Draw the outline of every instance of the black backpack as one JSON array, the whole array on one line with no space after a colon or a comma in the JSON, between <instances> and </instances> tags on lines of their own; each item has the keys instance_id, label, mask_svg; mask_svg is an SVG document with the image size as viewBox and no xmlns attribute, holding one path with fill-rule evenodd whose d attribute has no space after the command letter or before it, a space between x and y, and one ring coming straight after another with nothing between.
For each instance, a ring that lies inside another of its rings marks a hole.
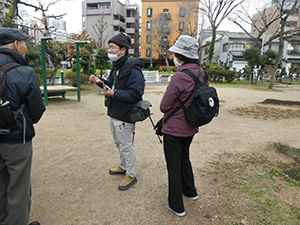
<instances>
[{"instance_id":1,"label":"black backpack","mask_svg":"<svg viewBox=\"0 0 300 225\"><path fill-rule=\"evenodd\" d=\"M10 62L0 67L0 135L6 135L10 134L10 129L14 126L14 122L20 111L21 110L15 111L14 112L9 101L7 101L6 92L6 73L12 69L18 66L20 66L21 65L15 62Z\"/></svg>"},{"instance_id":2,"label":"black backpack","mask_svg":"<svg viewBox=\"0 0 300 225\"><path fill-rule=\"evenodd\" d=\"M204 76L203 85L199 80L201 74L199 68L199 73L197 78L190 70L184 70L184 72L194 79L195 83L194 89L192 93L195 92L193 101L189 108L186 109L183 102L179 101L185 113L185 118L192 126L197 127L205 125L209 123L214 117L218 116L219 112L219 100L217 92L214 87L207 86L207 75L203 70Z\"/></svg>"},{"instance_id":3,"label":"black backpack","mask_svg":"<svg viewBox=\"0 0 300 225\"><path fill-rule=\"evenodd\" d=\"M197 78L189 69L186 69L181 71L187 74L195 81L195 85L193 90L188 97L183 101L179 100L180 105L173 110L169 115L169 116L162 121L164 123L174 115L178 110L182 108L185 113L185 118L191 125L195 127L199 127L209 123L214 117L218 116L219 112L219 100L216 89L213 87L207 86L207 75L204 71L200 72L200 66ZM193 101L189 108L185 108L184 104L189 100L193 95ZM199 79L203 72L204 74L204 79L202 84Z\"/></svg>"}]
</instances>

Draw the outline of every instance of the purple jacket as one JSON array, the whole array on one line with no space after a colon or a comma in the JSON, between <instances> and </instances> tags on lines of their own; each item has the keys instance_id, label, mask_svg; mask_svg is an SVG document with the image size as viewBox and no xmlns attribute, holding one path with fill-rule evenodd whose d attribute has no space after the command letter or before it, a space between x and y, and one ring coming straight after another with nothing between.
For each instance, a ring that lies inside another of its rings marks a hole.
<instances>
[{"instance_id":1,"label":"purple jacket","mask_svg":"<svg viewBox=\"0 0 300 225\"><path fill-rule=\"evenodd\" d=\"M178 97L182 102L186 99L193 90L195 82L189 75L181 71L185 69L189 69L192 72L198 77L198 71L199 65L192 63L188 63L190 64L185 64L177 68L177 72L173 75L160 104L160 111L164 113L164 120L179 104ZM188 137L198 133L198 127L194 127L186 121L183 109L178 110L167 122L163 124L162 132L173 136L182 137ZM185 103L185 108L188 108L191 104L193 97L192 97ZM202 74L200 77L200 81L203 82L204 77L202 72Z\"/></svg>"}]
</instances>

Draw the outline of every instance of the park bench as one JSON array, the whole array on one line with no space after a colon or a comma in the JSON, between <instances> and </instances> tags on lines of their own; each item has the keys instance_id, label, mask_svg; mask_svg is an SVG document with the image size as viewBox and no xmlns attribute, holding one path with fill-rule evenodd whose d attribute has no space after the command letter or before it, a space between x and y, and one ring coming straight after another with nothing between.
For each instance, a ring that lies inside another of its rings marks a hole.
<instances>
[{"instance_id":1,"label":"park bench","mask_svg":"<svg viewBox=\"0 0 300 225\"><path fill-rule=\"evenodd\" d=\"M62 96L64 99L65 97L66 92L73 91L77 91L77 97L79 102L80 100L80 89L77 88L79 87L76 87L65 85L64 78L64 73L65 72L61 71L61 85L47 86L48 85L41 86L40 87L43 98L44 96L45 105L48 105L48 96ZM45 86L47 87L46 91L44 90Z\"/></svg>"},{"instance_id":2,"label":"park bench","mask_svg":"<svg viewBox=\"0 0 300 225\"><path fill-rule=\"evenodd\" d=\"M73 87L64 85L56 85L54 86L47 86L48 97L49 96L59 96L61 95L64 99L65 97L66 92L71 91L77 91L77 87ZM44 96L44 87L41 86L40 88L42 93L43 98Z\"/></svg>"}]
</instances>

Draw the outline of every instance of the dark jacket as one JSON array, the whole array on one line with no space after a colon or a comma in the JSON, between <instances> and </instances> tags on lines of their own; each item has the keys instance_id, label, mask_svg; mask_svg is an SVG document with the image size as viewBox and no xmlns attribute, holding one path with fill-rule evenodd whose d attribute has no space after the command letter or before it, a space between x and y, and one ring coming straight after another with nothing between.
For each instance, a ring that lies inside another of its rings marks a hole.
<instances>
[{"instance_id":1,"label":"dark jacket","mask_svg":"<svg viewBox=\"0 0 300 225\"><path fill-rule=\"evenodd\" d=\"M35 134L33 124L38 122L42 115L45 110L45 107L43 101L36 74L34 70L30 67L26 61L20 54L15 51L5 48L0 48L0 66L1 66L9 62L16 62L22 65L11 69L6 75L7 95L7 100L11 103L13 110L17 111L24 103L24 107L22 111L18 116L12 129L11 130L11 134L7 135L0 135L0 143L21 143L31 141ZM26 124L25 135L25 141L23 137L24 131L24 124ZM26 122L24 120L23 115L24 115Z\"/></svg>"},{"instance_id":2,"label":"dark jacket","mask_svg":"<svg viewBox=\"0 0 300 225\"><path fill-rule=\"evenodd\" d=\"M177 68L177 72L173 75L164 95L161 101L160 109L164 114L164 120L179 104L178 98L179 100L184 101L194 89L195 81L187 74L181 71L188 68L194 75L198 76L199 65L193 63L189 63L181 66ZM179 137L188 137L193 135L198 132L198 127L194 127L186 121L185 116L183 109L181 109L173 115L167 122L163 124L162 133L167 134ZM185 103L185 108L187 108L192 104L193 96ZM200 81L203 82L204 76L204 72L200 77ZM199 69L202 71L202 68Z\"/></svg>"},{"instance_id":3,"label":"dark jacket","mask_svg":"<svg viewBox=\"0 0 300 225\"><path fill-rule=\"evenodd\" d=\"M113 118L126 122L130 122L130 110L132 107L132 105L140 101L144 93L145 83L144 77L142 73L143 61L137 58L127 58L130 56L126 55L119 59L113 67L107 79L101 78L103 82L107 85L112 88L114 85L114 90L115 92L113 97L107 97L108 105L108 115Z\"/></svg>"}]
</instances>

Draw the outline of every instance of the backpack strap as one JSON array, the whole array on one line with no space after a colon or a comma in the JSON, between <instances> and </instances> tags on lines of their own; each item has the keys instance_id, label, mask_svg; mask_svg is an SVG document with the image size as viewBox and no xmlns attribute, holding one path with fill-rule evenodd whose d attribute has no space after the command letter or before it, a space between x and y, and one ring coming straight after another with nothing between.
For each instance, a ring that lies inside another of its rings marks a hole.
<instances>
[{"instance_id":1,"label":"backpack strap","mask_svg":"<svg viewBox=\"0 0 300 225\"><path fill-rule=\"evenodd\" d=\"M195 81L195 85L192 92L189 95L184 101L181 101L179 98L178 100L180 104L163 120L163 123L165 123L178 111L182 108L184 111L185 113L186 109L184 106L184 105L192 96L195 92L198 86L198 84L202 85L201 81L200 80L199 81L200 77L204 71L201 71L199 66L197 78L190 70L186 69L185 69L180 72L183 72L187 74ZM204 80L205 82L205 78L208 76L205 76Z\"/></svg>"},{"instance_id":2,"label":"backpack strap","mask_svg":"<svg viewBox=\"0 0 300 225\"><path fill-rule=\"evenodd\" d=\"M200 68L199 66L197 78L190 70L186 69L185 69L181 71L189 75L195 82L195 84L193 90L189 95L184 101L181 101L179 98L178 100L180 104L178 107L182 108L184 111L185 113L186 111L186 109L184 105L194 94L196 92L197 88L203 85L201 81L199 80L201 75L202 75L203 71L200 70ZM179 110L178 108L177 112ZM205 82L205 77L204 80Z\"/></svg>"},{"instance_id":3,"label":"backpack strap","mask_svg":"<svg viewBox=\"0 0 300 225\"><path fill-rule=\"evenodd\" d=\"M10 62L8 63L7 63L0 67L0 72L1 70L2 74L0 74L0 82L1 88L3 92L0 97L2 97L2 101L5 102L6 100L6 90L4 90L4 87L6 87L6 73L10 71L12 69L18 66L19 66L21 65L15 62ZM5 84L2 84L3 83Z\"/></svg>"},{"instance_id":4,"label":"backpack strap","mask_svg":"<svg viewBox=\"0 0 300 225\"><path fill-rule=\"evenodd\" d=\"M0 67L0 71L3 71L1 72L6 73L12 69L18 66L20 66L20 64L15 62L11 62L7 63Z\"/></svg>"}]
</instances>

